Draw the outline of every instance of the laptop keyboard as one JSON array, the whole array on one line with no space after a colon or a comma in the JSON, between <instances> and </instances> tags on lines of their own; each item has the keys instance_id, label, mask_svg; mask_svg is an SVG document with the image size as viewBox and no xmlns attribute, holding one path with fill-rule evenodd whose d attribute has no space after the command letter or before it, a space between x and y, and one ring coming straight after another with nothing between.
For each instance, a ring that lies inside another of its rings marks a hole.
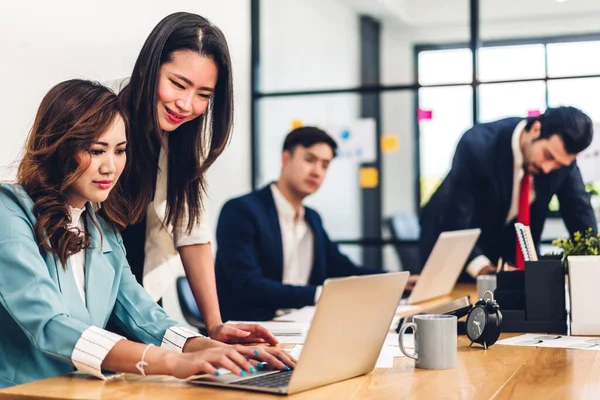
<instances>
[{"instance_id":1,"label":"laptop keyboard","mask_svg":"<svg viewBox=\"0 0 600 400\"><path fill-rule=\"evenodd\" d=\"M293 371L281 371L281 372L265 375L260 376L233 383L236 385L249 386L253 386L269 388L273 388L286 387L290 380Z\"/></svg>"}]
</instances>

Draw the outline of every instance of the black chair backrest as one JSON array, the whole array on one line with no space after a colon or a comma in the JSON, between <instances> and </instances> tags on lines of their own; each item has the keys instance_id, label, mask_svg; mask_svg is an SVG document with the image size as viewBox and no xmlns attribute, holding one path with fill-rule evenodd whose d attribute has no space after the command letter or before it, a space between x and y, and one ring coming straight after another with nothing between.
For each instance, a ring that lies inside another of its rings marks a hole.
<instances>
[{"instance_id":1,"label":"black chair backrest","mask_svg":"<svg viewBox=\"0 0 600 400\"><path fill-rule=\"evenodd\" d=\"M193 295L188 281L186 277L182 276L182 277L177 278L176 284L178 297L182 313L187 323L199 329L201 333L206 330L206 326L203 320L196 302Z\"/></svg>"}]
</instances>

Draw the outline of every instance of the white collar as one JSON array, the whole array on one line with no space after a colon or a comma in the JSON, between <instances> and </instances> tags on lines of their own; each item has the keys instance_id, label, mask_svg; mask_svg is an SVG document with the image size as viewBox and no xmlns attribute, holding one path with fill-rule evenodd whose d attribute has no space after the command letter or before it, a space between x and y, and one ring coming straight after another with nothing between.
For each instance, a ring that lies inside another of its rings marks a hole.
<instances>
[{"instance_id":1,"label":"white collar","mask_svg":"<svg viewBox=\"0 0 600 400\"><path fill-rule=\"evenodd\" d=\"M303 206L299 209L298 214L292 205L285 197L278 188L275 183L271 183L270 187L273 197L278 214L286 218L294 221L298 220L299 221L304 219L305 214L305 210Z\"/></svg>"},{"instance_id":2,"label":"white collar","mask_svg":"<svg viewBox=\"0 0 600 400\"><path fill-rule=\"evenodd\" d=\"M81 217L83 213L86 210L85 205L83 208L79 208L73 207L69 204L69 209L71 220L69 227L77 227L81 226Z\"/></svg>"}]
</instances>

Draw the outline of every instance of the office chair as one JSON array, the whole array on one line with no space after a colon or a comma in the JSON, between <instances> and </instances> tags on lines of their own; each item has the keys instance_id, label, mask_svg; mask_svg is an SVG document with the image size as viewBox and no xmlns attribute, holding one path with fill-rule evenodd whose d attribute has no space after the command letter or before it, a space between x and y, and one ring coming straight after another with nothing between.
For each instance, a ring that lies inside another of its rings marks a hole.
<instances>
[{"instance_id":1,"label":"office chair","mask_svg":"<svg viewBox=\"0 0 600 400\"><path fill-rule=\"evenodd\" d=\"M402 244L398 244L394 246L399 257L403 270L408 271L412 274L420 274L422 267L422 263L420 259L420 255L418 242L420 235L420 226L417 214L408 212L392 215L388 220L390 231L393 239L404 241L414 241L414 243Z\"/></svg>"},{"instance_id":2,"label":"office chair","mask_svg":"<svg viewBox=\"0 0 600 400\"><path fill-rule=\"evenodd\" d=\"M183 316L188 324L198 329L201 334L207 335L206 325L203 320L186 277L182 276L177 278L176 285L178 297Z\"/></svg>"}]
</instances>

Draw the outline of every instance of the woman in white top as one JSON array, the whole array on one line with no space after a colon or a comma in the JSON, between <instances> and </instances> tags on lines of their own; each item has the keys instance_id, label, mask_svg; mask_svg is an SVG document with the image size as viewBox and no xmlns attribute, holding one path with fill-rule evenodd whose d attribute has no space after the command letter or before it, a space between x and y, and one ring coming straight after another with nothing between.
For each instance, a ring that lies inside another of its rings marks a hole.
<instances>
[{"instance_id":1,"label":"woman in white top","mask_svg":"<svg viewBox=\"0 0 600 400\"><path fill-rule=\"evenodd\" d=\"M223 367L240 376L256 372L257 360L266 361L281 369L294 367L294 360L276 347L228 345L202 336L178 326L136 281L126 261L125 250L118 229L128 224L129 208L117 185L128 158L127 117L117 97L104 86L87 81L73 80L57 84L44 98L37 115L18 172L17 184L1 184L0 189L0 265L2 272L0 283L0 388L80 370L106 380L105 370L146 374L166 374L183 378L203 372L219 374L217 369ZM135 340L128 340L105 329L109 321ZM90 202L103 202L102 208L97 214L91 206Z\"/></svg>"},{"instance_id":2,"label":"woman in white top","mask_svg":"<svg viewBox=\"0 0 600 400\"><path fill-rule=\"evenodd\" d=\"M174 282L175 274L182 264L210 337L227 343L258 342L277 343L276 339L265 329L257 325L224 325L219 311L214 272L214 261L210 243L212 238L205 211L206 199L206 171L223 151L229 140L233 122L233 96L231 62L226 40L220 29L199 15L180 12L165 17L153 30L142 47L129 81L120 88L119 97L131 117L132 139L130 144L132 163L131 172L124 177L127 195L133 206L132 217L138 223L124 230L123 236L130 264L138 280L157 302Z\"/></svg>"}]
</instances>

